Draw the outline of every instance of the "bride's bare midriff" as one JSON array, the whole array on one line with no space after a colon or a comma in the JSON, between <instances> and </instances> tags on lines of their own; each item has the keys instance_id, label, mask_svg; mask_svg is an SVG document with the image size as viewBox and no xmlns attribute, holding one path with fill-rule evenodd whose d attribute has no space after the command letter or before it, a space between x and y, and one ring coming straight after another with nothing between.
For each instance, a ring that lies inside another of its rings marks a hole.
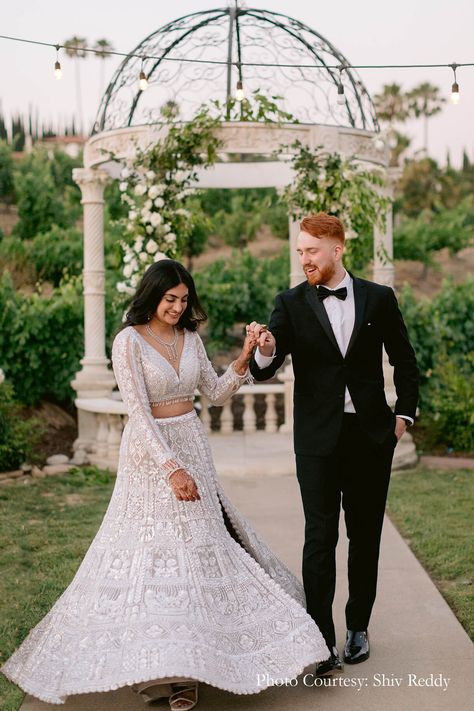
<instances>
[{"instance_id":1,"label":"bride's bare midriff","mask_svg":"<svg viewBox=\"0 0 474 711\"><path fill-rule=\"evenodd\" d=\"M152 406L151 411L154 418L162 418L173 417L183 415L188 413L192 411L194 406L192 401L184 401L186 402L175 403L167 405Z\"/></svg>"}]
</instances>

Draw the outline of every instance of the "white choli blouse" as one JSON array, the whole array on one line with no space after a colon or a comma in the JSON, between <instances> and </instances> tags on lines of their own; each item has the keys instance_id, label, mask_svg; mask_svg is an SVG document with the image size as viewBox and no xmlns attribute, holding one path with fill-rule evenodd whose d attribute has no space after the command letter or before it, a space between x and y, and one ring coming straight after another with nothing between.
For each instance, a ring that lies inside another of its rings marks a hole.
<instances>
[{"instance_id":1,"label":"white choli blouse","mask_svg":"<svg viewBox=\"0 0 474 711\"><path fill-rule=\"evenodd\" d=\"M193 400L196 389L208 399L212 405L222 405L242 384L248 377L248 373L238 376L231 363L223 375L218 376L207 356L201 339L197 332L185 330L183 347L178 371L130 325L118 333L114 341L112 351L113 370L129 417L127 428L133 430L134 437L122 437L122 455L124 442L133 443L133 448L147 450L150 465L167 477L182 466L160 434L159 427L151 412L151 406ZM129 449L128 456L133 453Z\"/></svg>"}]
</instances>

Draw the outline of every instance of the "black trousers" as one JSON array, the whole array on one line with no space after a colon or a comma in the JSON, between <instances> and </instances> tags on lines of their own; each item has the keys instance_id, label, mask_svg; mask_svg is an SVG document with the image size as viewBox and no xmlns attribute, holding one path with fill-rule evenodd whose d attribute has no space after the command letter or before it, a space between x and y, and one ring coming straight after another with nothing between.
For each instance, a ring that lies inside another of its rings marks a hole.
<instances>
[{"instance_id":1,"label":"black trousers","mask_svg":"<svg viewBox=\"0 0 474 711\"><path fill-rule=\"evenodd\" d=\"M356 414L344 414L344 422L336 448L332 454L323 457L296 455L297 475L301 491L305 520L305 541L303 553L303 578L308 612L316 622L329 647L335 646L335 632L332 613L336 576L335 550L337 542L341 500L349 542L348 563L349 595L345 611L347 628L353 630L367 630L376 592L379 547L396 436L391 434L387 442L380 445L372 441L360 428Z\"/></svg>"}]
</instances>

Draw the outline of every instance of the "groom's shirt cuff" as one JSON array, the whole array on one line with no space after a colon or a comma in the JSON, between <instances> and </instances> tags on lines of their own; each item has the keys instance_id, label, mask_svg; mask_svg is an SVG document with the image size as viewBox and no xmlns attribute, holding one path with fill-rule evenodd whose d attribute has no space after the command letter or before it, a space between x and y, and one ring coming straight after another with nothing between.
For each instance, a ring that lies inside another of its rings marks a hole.
<instances>
[{"instance_id":1,"label":"groom's shirt cuff","mask_svg":"<svg viewBox=\"0 0 474 711\"><path fill-rule=\"evenodd\" d=\"M414 424L414 420L410 416L399 414L398 414L395 416L405 420L409 426L412 426Z\"/></svg>"},{"instance_id":2,"label":"groom's shirt cuff","mask_svg":"<svg viewBox=\"0 0 474 711\"><path fill-rule=\"evenodd\" d=\"M255 363L259 369L263 369L267 367L271 364L275 357L276 352L274 349L272 356L268 356L262 355L259 348L257 348L254 355Z\"/></svg>"}]
</instances>

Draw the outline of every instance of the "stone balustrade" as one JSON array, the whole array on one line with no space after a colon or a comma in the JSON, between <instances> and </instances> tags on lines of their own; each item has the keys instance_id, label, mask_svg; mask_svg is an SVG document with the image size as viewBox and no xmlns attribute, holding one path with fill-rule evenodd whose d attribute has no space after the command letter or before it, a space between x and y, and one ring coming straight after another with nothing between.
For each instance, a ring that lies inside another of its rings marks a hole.
<instances>
[{"instance_id":1,"label":"stone balustrade","mask_svg":"<svg viewBox=\"0 0 474 711\"><path fill-rule=\"evenodd\" d=\"M204 396L196 394L195 406L204 425L212 435L227 434L239 430L246 434L253 433L258 429L271 433L277 433L282 423L282 415L278 413L284 411L283 401L285 394L285 386L281 383L263 384L245 385L240 388L239 392L226 402L223 407L213 407ZM114 471L117 466L122 431L128 418L125 405L119 398L119 393L113 393L112 398L79 398L74 401L79 412L92 413L96 421L95 433L87 440L81 437L77 442L75 448L75 457L79 462L86 458L93 465ZM282 401L279 409L278 400Z\"/></svg>"}]
</instances>

